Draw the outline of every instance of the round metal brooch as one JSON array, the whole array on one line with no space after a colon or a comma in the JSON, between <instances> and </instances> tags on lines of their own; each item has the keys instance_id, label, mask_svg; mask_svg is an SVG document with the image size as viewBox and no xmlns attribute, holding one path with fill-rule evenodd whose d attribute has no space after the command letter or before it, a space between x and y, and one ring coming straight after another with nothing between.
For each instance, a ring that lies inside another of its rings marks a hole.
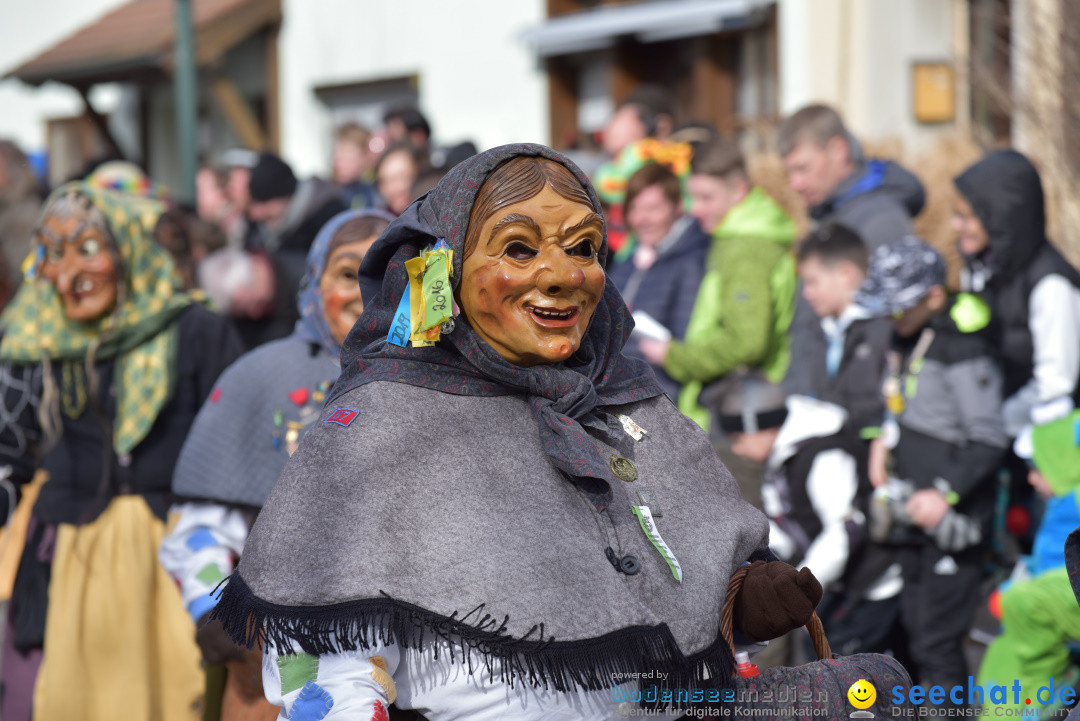
<instances>
[{"instance_id":1,"label":"round metal brooch","mask_svg":"<svg viewBox=\"0 0 1080 721\"><path fill-rule=\"evenodd\" d=\"M610 466L614 474L620 479L626 482L634 482L638 477L638 472L632 461L624 457L616 455L612 455L610 462Z\"/></svg>"}]
</instances>

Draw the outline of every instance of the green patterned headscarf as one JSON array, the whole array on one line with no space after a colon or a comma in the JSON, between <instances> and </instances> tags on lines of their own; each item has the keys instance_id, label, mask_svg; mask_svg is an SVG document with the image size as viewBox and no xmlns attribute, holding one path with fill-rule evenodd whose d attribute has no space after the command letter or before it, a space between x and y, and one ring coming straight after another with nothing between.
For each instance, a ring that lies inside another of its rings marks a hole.
<instances>
[{"instance_id":1,"label":"green patterned headscarf","mask_svg":"<svg viewBox=\"0 0 1080 721\"><path fill-rule=\"evenodd\" d=\"M173 320L196 299L181 290L181 282L170 254L153 240L153 229L164 208L160 202L92 187L83 183L70 183L55 191L46 202L42 218L47 217L55 201L73 192L86 197L105 219L122 278L117 309L94 321L85 323L69 320L54 286L38 274L45 251L37 236L25 268L27 278L0 318L3 337L0 346L0 361L17 364L60 362L64 366L62 394L68 416L82 413L83 402L68 403L71 397L85 396L77 366L85 363L91 349L96 360L116 358L117 397L112 446L119 455L128 454L147 434L174 391L176 371L177 329Z\"/></svg>"}]
</instances>

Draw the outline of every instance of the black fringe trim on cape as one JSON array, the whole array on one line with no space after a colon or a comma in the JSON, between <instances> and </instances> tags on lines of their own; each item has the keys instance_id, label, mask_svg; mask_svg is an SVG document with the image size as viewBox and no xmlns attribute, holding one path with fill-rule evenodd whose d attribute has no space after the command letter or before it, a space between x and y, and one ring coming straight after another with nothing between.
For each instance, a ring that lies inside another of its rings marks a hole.
<instances>
[{"instance_id":1,"label":"black fringe trim on cape","mask_svg":"<svg viewBox=\"0 0 1080 721\"><path fill-rule=\"evenodd\" d=\"M683 655L667 625L626 627L589 639L558 641L545 635L543 624L536 625L523 636L514 638L506 631L509 616L500 619L484 612L483 604L462 616L438 614L388 596L322 606L285 606L259 599L236 571L223 586L210 619L219 620L235 642L249 648L268 641L280 649L292 648L295 641L306 653L319 654L368 649L379 643L419 650L431 647L437 659L439 652L448 652L451 662L462 662L470 674L481 672L511 686L520 683L561 692L602 689L637 679L643 689L655 684L660 689L706 689L731 687L735 668L732 653L719 632L708 648L690 656Z\"/></svg>"}]
</instances>

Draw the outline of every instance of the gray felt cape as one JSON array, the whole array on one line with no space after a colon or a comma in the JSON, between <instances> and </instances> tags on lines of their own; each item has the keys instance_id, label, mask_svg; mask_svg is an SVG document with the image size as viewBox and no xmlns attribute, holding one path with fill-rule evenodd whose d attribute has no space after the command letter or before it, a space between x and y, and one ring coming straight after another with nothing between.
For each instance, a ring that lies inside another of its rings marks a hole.
<instances>
[{"instance_id":1,"label":"gray felt cape","mask_svg":"<svg viewBox=\"0 0 1080 721\"><path fill-rule=\"evenodd\" d=\"M535 433L523 432L536 424L523 398L458 396L388 381L360 386L329 404L290 462L257 521L232 584L244 584L257 599L244 609L253 615L245 641L262 634L283 648L294 639L312 653L367 646L377 639L415 648L443 641L457 647L475 667L499 658L501 674L563 689L610 686L612 673L664 670L675 675L672 684L721 685L730 674L730 654L718 633L721 605L731 572L767 543L767 519L740 497L736 482L717 457L705 434L662 396L608 411L627 414L648 432L640 442L628 436L616 448L596 439L605 454L631 458L639 479L615 485L607 514L598 515L582 492L566 482L548 460ZM655 525L682 567L681 584L646 537L631 509L641 488L650 490L661 512ZM641 571L629 576L616 570L605 554L607 548L639 560ZM340 408L358 413L347 426L328 421Z\"/></svg>"},{"instance_id":2,"label":"gray felt cape","mask_svg":"<svg viewBox=\"0 0 1080 721\"><path fill-rule=\"evenodd\" d=\"M309 342L295 335L266 344L247 353L226 369L197 416L180 454L173 477L173 491L182 497L256 507L262 506L285 466L291 448L316 420L322 408L325 395L339 374L338 358L320 345Z\"/></svg>"}]
</instances>

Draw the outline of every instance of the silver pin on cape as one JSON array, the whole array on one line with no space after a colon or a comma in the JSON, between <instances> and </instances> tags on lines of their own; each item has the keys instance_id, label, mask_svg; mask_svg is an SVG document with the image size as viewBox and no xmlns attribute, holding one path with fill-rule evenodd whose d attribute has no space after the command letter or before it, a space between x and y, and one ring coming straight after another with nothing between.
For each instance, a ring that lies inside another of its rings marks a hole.
<instances>
[{"instance_id":1,"label":"silver pin on cape","mask_svg":"<svg viewBox=\"0 0 1080 721\"><path fill-rule=\"evenodd\" d=\"M622 425L624 431L636 441L641 441L648 432L627 415L619 413L618 418Z\"/></svg>"},{"instance_id":2,"label":"silver pin on cape","mask_svg":"<svg viewBox=\"0 0 1080 721\"><path fill-rule=\"evenodd\" d=\"M443 334L450 334L455 330L456 326L455 322L453 318L449 318L442 323L440 327L440 332Z\"/></svg>"}]
</instances>

